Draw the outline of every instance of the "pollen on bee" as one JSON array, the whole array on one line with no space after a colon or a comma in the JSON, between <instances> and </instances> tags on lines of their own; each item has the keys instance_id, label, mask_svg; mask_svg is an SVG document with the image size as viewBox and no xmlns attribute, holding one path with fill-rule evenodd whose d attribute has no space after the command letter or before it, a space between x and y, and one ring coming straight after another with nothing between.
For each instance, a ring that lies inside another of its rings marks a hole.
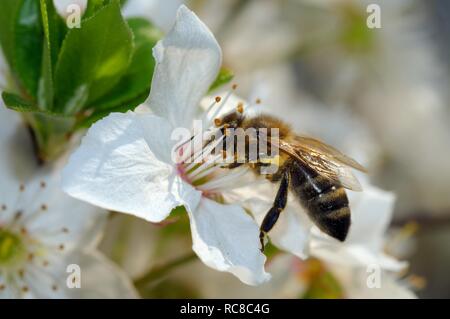
<instances>
[{"instance_id":1,"label":"pollen on bee","mask_svg":"<svg viewBox=\"0 0 450 319\"><path fill-rule=\"evenodd\" d=\"M216 103L219 103L221 101L221 97L220 96L216 96L215 99Z\"/></svg>"},{"instance_id":2,"label":"pollen on bee","mask_svg":"<svg viewBox=\"0 0 450 319\"><path fill-rule=\"evenodd\" d=\"M242 114L244 111L244 106L242 102L239 102L236 108L237 112L238 112Z\"/></svg>"},{"instance_id":3,"label":"pollen on bee","mask_svg":"<svg viewBox=\"0 0 450 319\"><path fill-rule=\"evenodd\" d=\"M217 126L217 127L221 125L222 123L221 119L219 118L215 118L214 121L215 126Z\"/></svg>"}]
</instances>

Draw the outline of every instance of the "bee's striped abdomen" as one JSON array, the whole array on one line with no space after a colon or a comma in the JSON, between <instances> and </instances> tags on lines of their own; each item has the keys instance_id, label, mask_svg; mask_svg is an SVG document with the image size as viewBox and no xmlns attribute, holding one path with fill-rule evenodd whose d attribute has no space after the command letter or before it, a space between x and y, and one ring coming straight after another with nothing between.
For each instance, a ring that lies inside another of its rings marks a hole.
<instances>
[{"instance_id":1,"label":"bee's striped abdomen","mask_svg":"<svg viewBox=\"0 0 450 319\"><path fill-rule=\"evenodd\" d=\"M295 161L290 167L291 183L291 191L296 195L314 223L324 232L340 241L344 241L347 235L350 225L350 212L348 199L345 191L343 187L335 184L329 179L319 174L309 167L299 162Z\"/></svg>"}]
</instances>

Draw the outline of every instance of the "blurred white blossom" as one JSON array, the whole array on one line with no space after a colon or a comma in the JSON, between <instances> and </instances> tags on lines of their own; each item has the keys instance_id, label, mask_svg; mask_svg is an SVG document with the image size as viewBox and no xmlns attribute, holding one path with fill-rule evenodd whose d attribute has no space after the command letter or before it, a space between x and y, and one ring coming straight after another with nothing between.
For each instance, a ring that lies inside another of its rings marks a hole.
<instances>
[{"instance_id":1,"label":"blurred white blossom","mask_svg":"<svg viewBox=\"0 0 450 319\"><path fill-rule=\"evenodd\" d=\"M58 174L59 170L58 165L39 167L34 163L30 143L26 129L22 124L18 115L0 105L0 146L3 151L0 158L0 298L55 298L82 297L113 298L117 297L130 298L138 297L132 285L124 273L99 253L96 249L107 215L99 209L68 197L60 189ZM69 275L66 268L73 263L81 268L81 280L81 288L69 289L66 282Z\"/></svg>"}]
</instances>

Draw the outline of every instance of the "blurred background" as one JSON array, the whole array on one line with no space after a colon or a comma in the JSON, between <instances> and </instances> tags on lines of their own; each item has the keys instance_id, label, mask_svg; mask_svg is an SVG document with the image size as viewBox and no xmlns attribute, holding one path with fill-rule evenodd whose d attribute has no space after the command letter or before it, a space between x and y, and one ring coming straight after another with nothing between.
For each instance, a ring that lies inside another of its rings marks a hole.
<instances>
[{"instance_id":1,"label":"blurred background","mask_svg":"<svg viewBox=\"0 0 450 319\"><path fill-rule=\"evenodd\" d=\"M194 0L185 2L213 31L224 52L224 65L234 72L239 95L251 99L262 98L262 106L287 117L297 131L319 137L353 156L368 168L371 182L380 188L394 192L398 196L386 249L398 258L408 260L415 279L411 284L420 298L450 298L450 277L446 275L450 264L450 73L450 2L443 0L418 1L408 0L382 1L316 0ZM121 238L122 247L108 243L108 233L101 247L135 277L139 277L162 250L167 259L176 259L182 245L190 246L188 223L178 222L163 228L126 216L112 216L109 234L110 238ZM179 276L159 280L148 296L188 296L228 297L224 291L240 291L240 296L257 297L276 289L278 296L288 296L289 285L283 284L284 289L274 288L284 280L279 277L272 286L261 289L242 286L238 289L223 289L222 293L208 289L229 284L228 277L219 277L196 260L176 270ZM129 15L141 15L151 12L150 18L166 31L170 28L180 1L139 1L141 6L125 8ZM381 10L381 28L370 29L366 25L368 4L378 4ZM195 287L195 272L221 281L219 286ZM182 236L184 226L186 237L174 239L173 235ZM157 240L170 234L173 240Z\"/></svg>"}]
</instances>

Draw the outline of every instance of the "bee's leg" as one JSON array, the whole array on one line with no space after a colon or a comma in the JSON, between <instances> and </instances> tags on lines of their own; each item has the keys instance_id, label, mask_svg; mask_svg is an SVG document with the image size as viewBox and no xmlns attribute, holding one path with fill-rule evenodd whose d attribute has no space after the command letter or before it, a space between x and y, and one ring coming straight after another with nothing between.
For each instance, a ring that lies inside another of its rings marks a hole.
<instances>
[{"instance_id":1,"label":"bee's leg","mask_svg":"<svg viewBox=\"0 0 450 319\"><path fill-rule=\"evenodd\" d=\"M264 251L264 240L265 236L273 227L277 221L281 212L283 211L286 206L288 197L288 192L290 180L290 176L288 171L286 170L283 174L280 182L280 186L274 201L273 205L265 216L263 221L260 227L260 233L261 251Z\"/></svg>"}]
</instances>

